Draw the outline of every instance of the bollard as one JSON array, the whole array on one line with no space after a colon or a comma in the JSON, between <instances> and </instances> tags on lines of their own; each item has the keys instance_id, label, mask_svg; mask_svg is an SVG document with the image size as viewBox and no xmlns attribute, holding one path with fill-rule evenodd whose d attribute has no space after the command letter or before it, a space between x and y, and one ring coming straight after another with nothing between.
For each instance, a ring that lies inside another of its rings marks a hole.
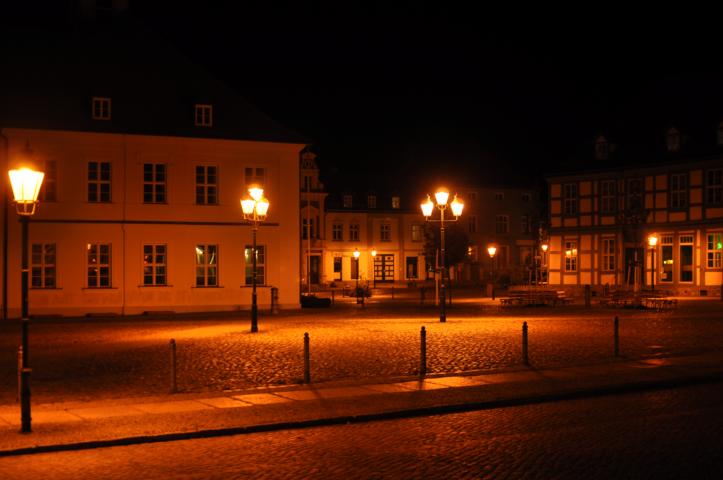
<instances>
[{"instance_id":1,"label":"bollard","mask_svg":"<svg viewBox=\"0 0 723 480\"><path fill-rule=\"evenodd\" d=\"M310 363L309 334L304 332L304 383L309 384L311 383L310 374Z\"/></svg>"},{"instance_id":2,"label":"bollard","mask_svg":"<svg viewBox=\"0 0 723 480\"><path fill-rule=\"evenodd\" d=\"M420 372L419 370L420 377L424 377L427 373L426 358L426 329L422 325L420 335Z\"/></svg>"},{"instance_id":3,"label":"bollard","mask_svg":"<svg viewBox=\"0 0 723 480\"><path fill-rule=\"evenodd\" d=\"M522 333L522 357L524 365L529 365L528 352L528 329L527 322L523 322Z\"/></svg>"},{"instance_id":4,"label":"bollard","mask_svg":"<svg viewBox=\"0 0 723 480\"><path fill-rule=\"evenodd\" d=\"M23 349L21 344L18 349L18 353L17 357L18 363L18 392L16 401L19 402L22 396L21 394L22 382L22 377L23 353Z\"/></svg>"},{"instance_id":5,"label":"bollard","mask_svg":"<svg viewBox=\"0 0 723 480\"><path fill-rule=\"evenodd\" d=\"M618 316L614 316L614 356L617 357L619 356L619 321Z\"/></svg>"},{"instance_id":6,"label":"bollard","mask_svg":"<svg viewBox=\"0 0 723 480\"><path fill-rule=\"evenodd\" d=\"M170 351L171 375L171 386L170 393L177 393L177 379L176 356L176 344L175 339L171 339L169 343Z\"/></svg>"}]
</instances>

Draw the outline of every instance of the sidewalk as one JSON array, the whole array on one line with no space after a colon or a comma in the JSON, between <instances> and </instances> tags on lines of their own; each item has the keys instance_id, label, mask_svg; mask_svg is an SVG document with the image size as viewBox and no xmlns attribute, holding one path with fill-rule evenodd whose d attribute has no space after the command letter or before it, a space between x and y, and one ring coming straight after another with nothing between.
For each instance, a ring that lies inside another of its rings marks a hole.
<instances>
[{"instance_id":1,"label":"sidewalk","mask_svg":"<svg viewBox=\"0 0 723 480\"><path fill-rule=\"evenodd\" d=\"M723 353L704 355L617 362L592 366L537 370L533 367L486 373L478 372L455 375L387 379L373 383L331 383L225 392L219 395L197 394L169 394L164 396L93 402L33 405L33 434L20 434L20 410L17 404L0 406L0 456L56 451L215 436L326 425L429 414L458 412L670 387L723 380Z\"/></svg>"}]
</instances>

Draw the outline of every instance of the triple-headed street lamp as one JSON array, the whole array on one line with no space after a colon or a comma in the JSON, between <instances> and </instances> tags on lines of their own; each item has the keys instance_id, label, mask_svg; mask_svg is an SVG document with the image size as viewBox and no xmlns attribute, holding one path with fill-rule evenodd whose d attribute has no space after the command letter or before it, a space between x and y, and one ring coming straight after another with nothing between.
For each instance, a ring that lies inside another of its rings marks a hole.
<instances>
[{"instance_id":1,"label":"triple-headed street lamp","mask_svg":"<svg viewBox=\"0 0 723 480\"><path fill-rule=\"evenodd\" d=\"M253 185L248 188L248 196L240 201L244 219L252 225L253 236L252 251L252 295L251 318L251 333L258 332L258 313L256 288L257 282L257 250L256 239L259 224L266 219L269 206L269 202L263 195L264 189L258 185Z\"/></svg>"},{"instance_id":2,"label":"triple-headed street lamp","mask_svg":"<svg viewBox=\"0 0 723 480\"><path fill-rule=\"evenodd\" d=\"M445 212L448 204L449 192L445 187L440 187L435 194L436 206L440 213L440 220L430 220L435 206L429 194L427 200L420 205L426 221L431 222L440 222L440 245L441 267L442 271L440 287L440 322L446 322L446 317L445 306L446 302L445 295L446 288L445 241L445 221L457 221L463 210L464 206L463 202L458 199L456 195L450 205L455 220L445 219Z\"/></svg>"},{"instance_id":3,"label":"triple-headed street lamp","mask_svg":"<svg viewBox=\"0 0 723 480\"><path fill-rule=\"evenodd\" d=\"M28 285L29 281L28 248L28 229L29 217L34 214L38 203L37 199L44 176L43 172L35 171L28 168L22 168L15 170L10 170L9 175L17 213L20 217L22 234L21 245L21 306L22 328L21 332L22 352L22 360L20 377L21 431L25 433L31 432L30 378L31 370L29 366L29 332Z\"/></svg>"},{"instance_id":4,"label":"triple-headed street lamp","mask_svg":"<svg viewBox=\"0 0 723 480\"><path fill-rule=\"evenodd\" d=\"M657 235L651 234L648 238L648 245L650 246L651 254L651 291L654 291L655 285L655 252L658 239Z\"/></svg>"}]
</instances>

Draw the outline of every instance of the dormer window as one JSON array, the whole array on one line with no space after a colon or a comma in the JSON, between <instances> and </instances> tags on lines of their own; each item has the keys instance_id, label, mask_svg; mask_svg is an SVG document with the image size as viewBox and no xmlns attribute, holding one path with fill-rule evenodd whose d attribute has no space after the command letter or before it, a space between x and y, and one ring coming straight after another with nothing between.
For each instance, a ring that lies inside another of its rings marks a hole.
<instances>
[{"instance_id":1,"label":"dormer window","mask_svg":"<svg viewBox=\"0 0 723 480\"><path fill-rule=\"evenodd\" d=\"M504 192L496 192L494 195L495 200L499 201L503 201L505 197L504 194Z\"/></svg>"},{"instance_id":2,"label":"dormer window","mask_svg":"<svg viewBox=\"0 0 723 480\"><path fill-rule=\"evenodd\" d=\"M213 125L213 106L209 104L195 104L195 126L210 127Z\"/></svg>"},{"instance_id":3,"label":"dormer window","mask_svg":"<svg viewBox=\"0 0 723 480\"><path fill-rule=\"evenodd\" d=\"M92 118L95 120L111 120L111 97L93 97L92 102Z\"/></svg>"},{"instance_id":4,"label":"dormer window","mask_svg":"<svg viewBox=\"0 0 723 480\"><path fill-rule=\"evenodd\" d=\"M605 160L608 158L609 150L609 141L603 136L601 135L597 137L595 144L595 156L597 160Z\"/></svg>"},{"instance_id":5,"label":"dormer window","mask_svg":"<svg viewBox=\"0 0 723 480\"><path fill-rule=\"evenodd\" d=\"M374 195L368 195L367 200L367 204L368 208L372 209L376 208L376 196Z\"/></svg>"},{"instance_id":6,"label":"dormer window","mask_svg":"<svg viewBox=\"0 0 723 480\"><path fill-rule=\"evenodd\" d=\"M392 208L395 209L399 209L400 207L400 197L396 196L393 196L392 199Z\"/></svg>"},{"instance_id":7,"label":"dormer window","mask_svg":"<svg viewBox=\"0 0 723 480\"><path fill-rule=\"evenodd\" d=\"M351 195L348 194L343 196L343 207L346 208L351 208L352 206L352 195Z\"/></svg>"},{"instance_id":8,"label":"dormer window","mask_svg":"<svg viewBox=\"0 0 723 480\"><path fill-rule=\"evenodd\" d=\"M679 130L674 127L667 130L667 148L668 152L679 152L681 147L681 136Z\"/></svg>"}]
</instances>

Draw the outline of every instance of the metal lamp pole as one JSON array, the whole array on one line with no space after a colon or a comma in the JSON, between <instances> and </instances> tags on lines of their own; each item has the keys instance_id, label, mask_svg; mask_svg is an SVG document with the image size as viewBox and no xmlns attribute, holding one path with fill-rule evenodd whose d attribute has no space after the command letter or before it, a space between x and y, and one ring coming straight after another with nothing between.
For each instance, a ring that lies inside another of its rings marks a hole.
<instances>
[{"instance_id":1,"label":"metal lamp pole","mask_svg":"<svg viewBox=\"0 0 723 480\"><path fill-rule=\"evenodd\" d=\"M29 310L28 306L29 270L28 246L29 236L29 217L33 215L38 204L37 200L44 173L31 170L27 168L16 170L10 170L9 174L16 206L16 211L20 217L21 225L21 309L22 325L21 332L22 358L20 378L21 428L21 432L27 433L32 432L30 376L32 371L29 365Z\"/></svg>"},{"instance_id":2,"label":"metal lamp pole","mask_svg":"<svg viewBox=\"0 0 723 480\"><path fill-rule=\"evenodd\" d=\"M445 211L448 205L449 193L447 189L442 187L438 189L435 194L436 206L440 213L440 220L431 220L430 218L433 212L435 205L428 194L426 202L420 205L426 221L440 223L440 247L441 263L440 302L440 323L446 322L446 273L445 250L445 222L453 221L457 221L463 210L464 205L462 201L458 200L456 194L450 205L454 216L454 220L445 219Z\"/></svg>"},{"instance_id":3,"label":"metal lamp pole","mask_svg":"<svg viewBox=\"0 0 723 480\"><path fill-rule=\"evenodd\" d=\"M656 235L653 234L648 237L648 243L651 248L651 291L654 291L655 285L655 252L658 239Z\"/></svg>"},{"instance_id":4,"label":"metal lamp pole","mask_svg":"<svg viewBox=\"0 0 723 480\"><path fill-rule=\"evenodd\" d=\"M269 202L263 195L263 188L256 185L251 185L248 190L250 196L241 200L241 203L244 219L251 223L252 227L252 294L251 317L251 333L258 332L257 280L257 233L259 224L265 220L269 206Z\"/></svg>"}]
</instances>

